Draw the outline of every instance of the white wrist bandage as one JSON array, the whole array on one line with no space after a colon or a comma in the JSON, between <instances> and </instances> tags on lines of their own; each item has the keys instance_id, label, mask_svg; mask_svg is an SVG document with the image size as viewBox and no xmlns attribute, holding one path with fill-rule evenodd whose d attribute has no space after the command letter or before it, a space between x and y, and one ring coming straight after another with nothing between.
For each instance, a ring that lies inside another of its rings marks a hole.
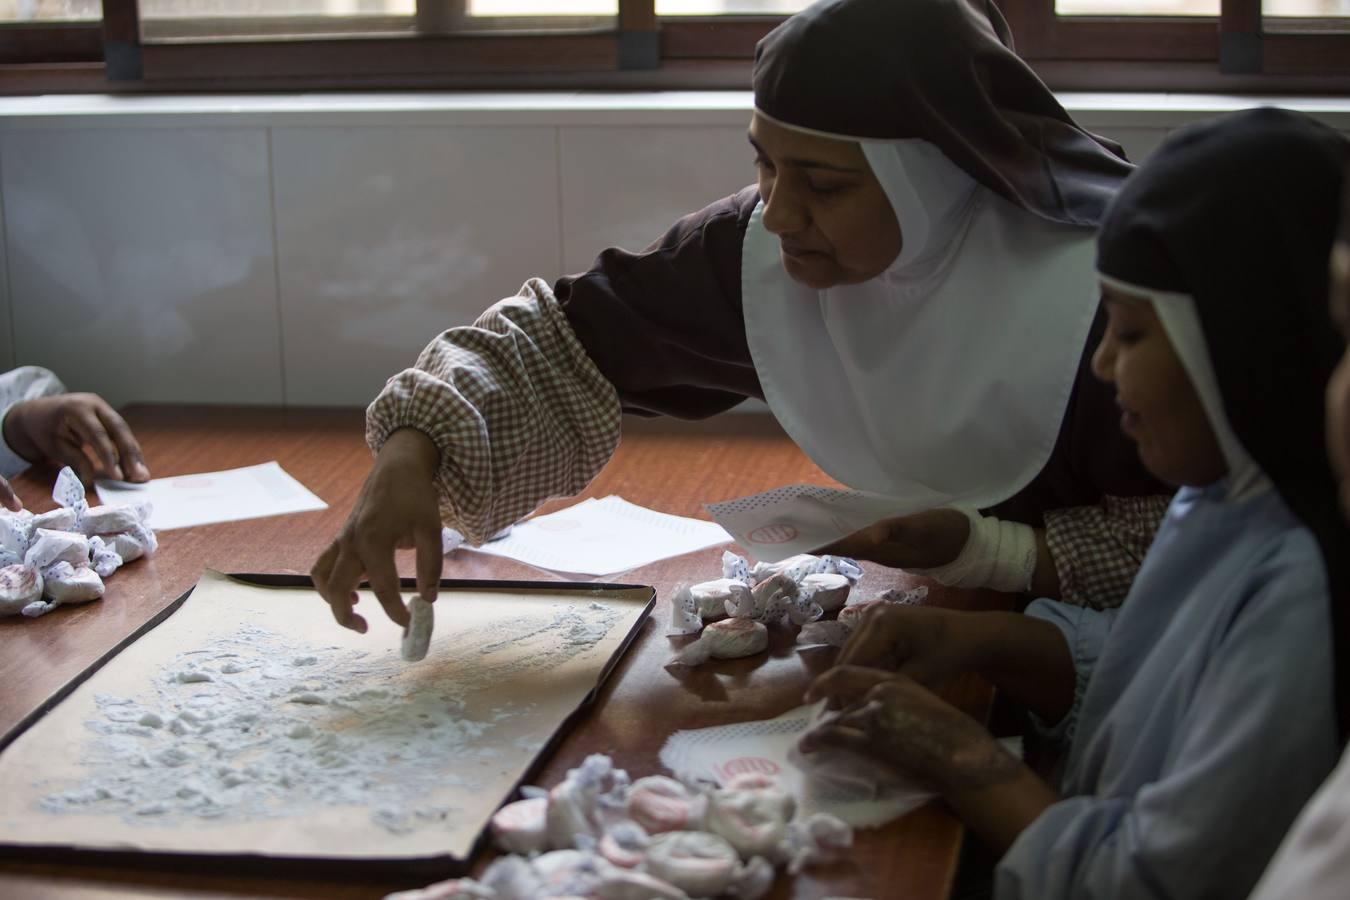
<instances>
[{"instance_id":1,"label":"white wrist bandage","mask_svg":"<svg viewBox=\"0 0 1350 900\"><path fill-rule=\"evenodd\" d=\"M970 520L970 534L957 559L942 566L925 569L909 569L949 586L969 588L981 587L1006 592L1024 592L1030 588L1037 557L1035 531L1031 526L982 516L974 510L960 509Z\"/></svg>"}]
</instances>

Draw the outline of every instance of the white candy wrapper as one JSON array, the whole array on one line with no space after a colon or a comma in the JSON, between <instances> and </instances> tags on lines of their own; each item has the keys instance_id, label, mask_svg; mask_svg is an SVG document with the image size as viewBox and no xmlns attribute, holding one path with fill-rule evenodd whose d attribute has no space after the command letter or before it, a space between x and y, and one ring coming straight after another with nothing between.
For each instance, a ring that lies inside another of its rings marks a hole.
<instances>
[{"instance_id":1,"label":"white candy wrapper","mask_svg":"<svg viewBox=\"0 0 1350 900\"><path fill-rule=\"evenodd\" d=\"M794 797L775 786L742 787L730 785L713 792L709 800L707 823L708 830L722 837L744 858L762 856L773 862L784 862L787 857L787 826L795 813L796 803Z\"/></svg>"},{"instance_id":2,"label":"white candy wrapper","mask_svg":"<svg viewBox=\"0 0 1350 900\"><path fill-rule=\"evenodd\" d=\"M554 847L570 847L578 845L578 838L598 841L609 825L620 820L624 814L629 786L627 773L614 767L610 758L601 754L593 754L585 759L580 767L571 770L563 780L549 792L546 819L546 830L550 845Z\"/></svg>"},{"instance_id":3,"label":"white candy wrapper","mask_svg":"<svg viewBox=\"0 0 1350 900\"><path fill-rule=\"evenodd\" d=\"M724 551L723 558L723 577L740 581L748 585L752 584L749 564L746 559L729 551Z\"/></svg>"},{"instance_id":4,"label":"white candy wrapper","mask_svg":"<svg viewBox=\"0 0 1350 900\"><path fill-rule=\"evenodd\" d=\"M603 876L593 895L598 900L689 900L689 895L678 888L651 875L640 871L616 870Z\"/></svg>"},{"instance_id":5,"label":"white candy wrapper","mask_svg":"<svg viewBox=\"0 0 1350 900\"><path fill-rule=\"evenodd\" d=\"M767 648L767 629L763 623L747 618L732 618L708 624L699 639L682 649L668 665L697 666L710 658L725 659L739 658L759 653Z\"/></svg>"},{"instance_id":6,"label":"white candy wrapper","mask_svg":"<svg viewBox=\"0 0 1350 900\"><path fill-rule=\"evenodd\" d=\"M647 776L632 783L626 803L628 815L650 835L671 831L700 830L704 827L708 803L707 795L693 790L677 780L664 776Z\"/></svg>"},{"instance_id":7,"label":"white candy wrapper","mask_svg":"<svg viewBox=\"0 0 1350 900\"><path fill-rule=\"evenodd\" d=\"M788 823L786 846L791 856L788 866L789 873L795 876L804 868L812 865L837 861L844 858L853 844L853 828L841 819L827 813L816 813L801 821Z\"/></svg>"},{"instance_id":8,"label":"white candy wrapper","mask_svg":"<svg viewBox=\"0 0 1350 900\"><path fill-rule=\"evenodd\" d=\"M57 531L70 531L76 527L76 510L64 508L57 508L44 513L34 515L33 524L35 528Z\"/></svg>"},{"instance_id":9,"label":"white candy wrapper","mask_svg":"<svg viewBox=\"0 0 1350 900\"><path fill-rule=\"evenodd\" d=\"M41 599L43 588L43 579L39 570L34 567L18 564L0 567L0 616L18 615L26 606Z\"/></svg>"},{"instance_id":10,"label":"white candy wrapper","mask_svg":"<svg viewBox=\"0 0 1350 900\"><path fill-rule=\"evenodd\" d=\"M143 523L142 510L137 507L122 505L101 505L87 509L81 530L88 535L105 535L126 532Z\"/></svg>"},{"instance_id":11,"label":"white candy wrapper","mask_svg":"<svg viewBox=\"0 0 1350 900\"><path fill-rule=\"evenodd\" d=\"M757 583L778 574L786 575L795 582L799 582L807 575L824 573L841 574L848 578L852 583L856 583L862 576L862 569L855 560L830 555L818 556L801 554L773 563L756 563L750 572L751 579Z\"/></svg>"},{"instance_id":12,"label":"white candy wrapper","mask_svg":"<svg viewBox=\"0 0 1350 900\"><path fill-rule=\"evenodd\" d=\"M667 635L682 635L698 633L703 627L703 621L698 612L697 604L688 585L681 584L676 587L671 596L671 620L667 630Z\"/></svg>"},{"instance_id":13,"label":"white candy wrapper","mask_svg":"<svg viewBox=\"0 0 1350 900\"><path fill-rule=\"evenodd\" d=\"M123 563L122 557L100 537L96 535L90 538L90 547L91 567L103 578L110 577Z\"/></svg>"},{"instance_id":14,"label":"white candy wrapper","mask_svg":"<svg viewBox=\"0 0 1350 900\"><path fill-rule=\"evenodd\" d=\"M102 579L95 571L87 566L73 567L69 562L61 561L43 571L44 586L43 595L56 605L88 602L102 597L105 589Z\"/></svg>"},{"instance_id":15,"label":"white candy wrapper","mask_svg":"<svg viewBox=\"0 0 1350 900\"><path fill-rule=\"evenodd\" d=\"M67 531L53 531L37 527L35 531L35 538L25 557L25 563L36 567L44 571L55 564L63 561L75 566L87 565L90 559L90 545L88 537L80 533Z\"/></svg>"},{"instance_id":16,"label":"white candy wrapper","mask_svg":"<svg viewBox=\"0 0 1350 900\"><path fill-rule=\"evenodd\" d=\"M15 513L0 509L0 549L7 554L7 559L11 555L21 561L32 543L35 529L34 516L25 510Z\"/></svg>"},{"instance_id":17,"label":"white candy wrapper","mask_svg":"<svg viewBox=\"0 0 1350 900\"><path fill-rule=\"evenodd\" d=\"M130 534L115 534L108 538L110 548L121 558L124 564L139 558L145 555L145 547L138 539Z\"/></svg>"},{"instance_id":18,"label":"white candy wrapper","mask_svg":"<svg viewBox=\"0 0 1350 900\"><path fill-rule=\"evenodd\" d=\"M608 828L598 843L596 850L609 864L622 869L636 869L644 862L647 849L650 843L650 837L642 827L634 822L621 822Z\"/></svg>"},{"instance_id":19,"label":"white candy wrapper","mask_svg":"<svg viewBox=\"0 0 1350 900\"><path fill-rule=\"evenodd\" d=\"M414 662L424 659L428 651L434 624L434 605L425 601L419 596L414 596L409 603L410 624L404 629L401 644L401 656L405 661Z\"/></svg>"},{"instance_id":20,"label":"white candy wrapper","mask_svg":"<svg viewBox=\"0 0 1350 900\"><path fill-rule=\"evenodd\" d=\"M843 607L847 601L853 583L846 576L836 573L813 573L802 578L799 584L799 590L802 596L819 606L823 613L833 612Z\"/></svg>"},{"instance_id":21,"label":"white candy wrapper","mask_svg":"<svg viewBox=\"0 0 1350 900\"><path fill-rule=\"evenodd\" d=\"M546 827L547 798L538 797L509 803L497 811L490 820L490 830L495 842L500 849L508 853L531 854L548 850Z\"/></svg>"},{"instance_id":22,"label":"white candy wrapper","mask_svg":"<svg viewBox=\"0 0 1350 900\"><path fill-rule=\"evenodd\" d=\"M59 471L51 496L54 501L61 507L73 510L80 516L88 509L84 485L71 467L66 466Z\"/></svg>"},{"instance_id":23,"label":"white candy wrapper","mask_svg":"<svg viewBox=\"0 0 1350 900\"><path fill-rule=\"evenodd\" d=\"M798 634L796 640L798 646L821 646L842 647L846 644L854 629L852 623L833 620L821 620L804 624Z\"/></svg>"},{"instance_id":24,"label":"white candy wrapper","mask_svg":"<svg viewBox=\"0 0 1350 900\"><path fill-rule=\"evenodd\" d=\"M692 585L690 589L699 617L705 621L726 615L728 606L736 598L749 598L751 594L750 587L742 581L726 577Z\"/></svg>"},{"instance_id":25,"label":"white candy wrapper","mask_svg":"<svg viewBox=\"0 0 1350 900\"><path fill-rule=\"evenodd\" d=\"M741 866L739 856L734 848L721 837L707 832L681 831L662 834L653 838L647 855L646 866L649 873L695 897L715 897L725 892L739 873Z\"/></svg>"},{"instance_id":26,"label":"white candy wrapper","mask_svg":"<svg viewBox=\"0 0 1350 900\"><path fill-rule=\"evenodd\" d=\"M143 551L143 555L147 557L151 556L158 550L158 542L156 533L145 524L142 524L127 533L142 545Z\"/></svg>"}]
</instances>

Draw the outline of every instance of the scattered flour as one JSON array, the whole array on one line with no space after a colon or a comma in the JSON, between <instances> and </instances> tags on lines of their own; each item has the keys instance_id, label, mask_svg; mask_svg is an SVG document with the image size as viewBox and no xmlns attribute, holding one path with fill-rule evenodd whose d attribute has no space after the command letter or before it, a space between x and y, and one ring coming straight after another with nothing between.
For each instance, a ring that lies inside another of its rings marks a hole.
<instances>
[{"instance_id":1,"label":"scattered flour","mask_svg":"<svg viewBox=\"0 0 1350 900\"><path fill-rule=\"evenodd\" d=\"M409 668L394 652L373 660L363 652L334 647L319 649L252 624L209 647L184 652L160 669L150 689L134 699L104 694L96 696L98 715L85 723L91 734L80 752L89 774L80 784L55 790L39 803L48 812L114 814L127 823L164 825L207 821L236 822L301 815L336 806L362 806L371 810L371 820L396 835L442 824L454 809L427 804L435 788L451 784L475 791L476 781L453 774L471 760L496 759L492 730L530 707L528 702L497 707L482 721L465 717L465 696L511 675L550 669L591 648L621 619L620 612L600 604L560 606L546 626L536 617L518 617L445 637L436 651L472 661L471 675L429 684L405 678ZM530 650L497 663L487 657L508 646ZM546 736L512 739L518 748L541 747Z\"/></svg>"}]
</instances>

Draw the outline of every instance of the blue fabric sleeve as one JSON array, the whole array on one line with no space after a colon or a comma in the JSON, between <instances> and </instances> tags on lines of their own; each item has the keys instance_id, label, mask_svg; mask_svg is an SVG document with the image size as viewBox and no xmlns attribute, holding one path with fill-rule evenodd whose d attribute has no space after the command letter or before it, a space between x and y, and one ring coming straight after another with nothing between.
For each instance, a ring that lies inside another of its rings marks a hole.
<instances>
[{"instance_id":1,"label":"blue fabric sleeve","mask_svg":"<svg viewBox=\"0 0 1350 900\"><path fill-rule=\"evenodd\" d=\"M1047 621L1061 631L1069 648L1076 676L1073 703L1069 712L1056 723L1046 723L1033 713L1029 717L1033 726L1045 739L1053 743L1067 743L1073 740L1079 712L1093 670L1106 643L1118 613L1118 608L1099 609L1046 599L1037 599L1026 608L1025 614Z\"/></svg>"},{"instance_id":2,"label":"blue fabric sleeve","mask_svg":"<svg viewBox=\"0 0 1350 900\"><path fill-rule=\"evenodd\" d=\"M1117 898L1246 897L1290 824L1337 760L1332 695L1332 652L1325 584L1318 567L1288 564L1278 577L1255 588L1214 647L1196 645L1196 652L1208 654L1205 670L1167 749L1165 771L1131 795L1070 797L1052 806L1019 836L996 869L996 898L1078 899ZM1059 624L1075 647L1085 645L1083 624L1061 614ZM1118 736L1120 755L1129 754L1129 736ZM1064 612L1050 605L1037 612L1045 618Z\"/></svg>"},{"instance_id":3,"label":"blue fabric sleeve","mask_svg":"<svg viewBox=\"0 0 1350 900\"><path fill-rule=\"evenodd\" d=\"M3 423L10 409L17 403L42 397L64 393L65 387L52 371L36 366L25 366L0 374L0 477L10 478L30 467L30 462L13 451L4 439Z\"/></svg>"}]
</instances>

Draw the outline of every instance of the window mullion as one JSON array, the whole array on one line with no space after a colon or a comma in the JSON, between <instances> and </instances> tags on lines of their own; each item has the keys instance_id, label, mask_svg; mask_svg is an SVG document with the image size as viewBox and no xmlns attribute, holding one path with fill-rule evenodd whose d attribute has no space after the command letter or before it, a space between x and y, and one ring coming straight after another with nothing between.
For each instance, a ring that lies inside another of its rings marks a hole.
<instances>
[{"instance_id":1,"label":"window mullion","mask_svg":"<svg viewBox=\"0 0 1350 900\"><path fill-rule=\"evenodd\" d=\"M660 37L655 10L655 0L618 0L618 68L627 70L656 69L660 67L661 55Z\"/></svg>"},{"instance_id":2,"label":"window mullion","mask_svg":"<svg viewBox=\"0 0 1350 900\"><path fill-rule=\"evenodd\" d=\"M141 39L139 21L139 0L102 0L103 24L103 45L106 77L112 81L140 81L142 74Z\"/></svg>"},{"instance_id":3,"label":"window mullion","mask_svg":"<svg viewBox=\"0 0 1350 900\"><path fill-rule=\"evenodd\" d=\"M444 34L462 30L462 26L467 16L467 0L416 0L416 13L417 31L422 34Z\"/></svg>"},{"instance_id":4,"label":"window mullion","mask_svg":"<svg viewBox=\"0 0 1350 900\"><path fill-rule=\"evenodd\" d=\"M1219 67L1222 74L1248 74L1261 72L1263 67L1261 15L1261 0L1221 0L1219 28Z\"/></svg>"}]
</instances>

